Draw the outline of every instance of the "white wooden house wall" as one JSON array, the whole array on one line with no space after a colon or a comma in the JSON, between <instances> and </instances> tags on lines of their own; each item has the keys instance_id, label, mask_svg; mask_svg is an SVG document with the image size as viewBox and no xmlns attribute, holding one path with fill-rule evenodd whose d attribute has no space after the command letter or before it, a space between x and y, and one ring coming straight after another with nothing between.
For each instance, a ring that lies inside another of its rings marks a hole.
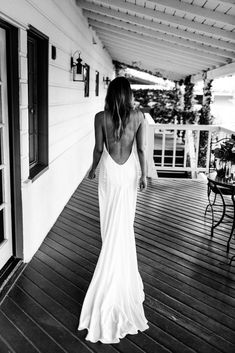
<instances>
[{"instance_id":1,"label":"white wooden house wall","mask_svg":"<svg viewBox=\"0 0 235 353\"><path fill-rule=\"evenodd\" d=\"M13 24L19 28L19 59L20 117L21 155L22 198L23 208L23 227L24 261L29 261L40 245L70 197L83 178L89 167L91 162L94 139L93 126L95 112L103 109L106 88L103 82L103 76L113 77L113 65L110 57L97 37L96 40L97 44L93 44L92 33L82 12L76 5L74 0L0 0L0 17ZM27 29L30 24L49 37L49 169L33 182L29 178L28 121L27 72ZM70 70L70 57L77 50L81 51L81 57L90 67L90 97L84 97L84 82L73 82ZM99 96L95 97L95 73L96 69L100 74ZM56 60L51 59L51 45L56 46L57 54Z\"/></svg>"}]
</instances>

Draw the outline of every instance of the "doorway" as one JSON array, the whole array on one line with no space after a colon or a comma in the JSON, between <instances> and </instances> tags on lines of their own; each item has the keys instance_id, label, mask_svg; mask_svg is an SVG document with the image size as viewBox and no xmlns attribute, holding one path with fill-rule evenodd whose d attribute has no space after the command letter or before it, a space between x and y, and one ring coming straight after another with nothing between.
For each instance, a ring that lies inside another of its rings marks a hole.
<instances>
[{"instance_id":1,"label":"doorway","mask_svg":"<svg viewBox=\"0 0 235 353\"><path fill-rule=\"evenodd\" d=\"M20 160L20 139L19 116L19 90L18 53L18 32L17 28L0 19L0 285L3 280L3 277L7 275L6 267L12 269L12 264L19 261L23 257L22 216L21 187Z\"/></svg>"},{"instance_id":2,"label":"doorway","mask_svg":"<svg viewBox=\"0 0 235 353\"><path fill-rule=\"evenodd\" d=\"M11 204L11 196L10 173L9 139L8 107L7 76L6 40L6 30L0 27L0 268L2 268L5 264L13 255L12 229Z\"/></svg>"}]
</instances>

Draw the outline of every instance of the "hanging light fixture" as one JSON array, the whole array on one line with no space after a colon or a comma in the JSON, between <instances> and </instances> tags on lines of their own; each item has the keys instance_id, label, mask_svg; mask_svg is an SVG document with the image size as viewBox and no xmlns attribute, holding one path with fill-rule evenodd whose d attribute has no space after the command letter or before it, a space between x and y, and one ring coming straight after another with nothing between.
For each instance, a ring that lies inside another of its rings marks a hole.
<instances>
[{"instance_id":1,"label":"hanging light fixture","mask_svg":"<svg viewBox=\"0 0 235 353\"><path fill-rule=\"evenodd\" d=\"M105 82L105 85L108 86L111 81L109 77L107 76L105 77L103 77L103 82Z\"/></svg>"},{"instance_id":2,"label":"hanging light fixture","mask_svg":"<svg viewBox=\"0 0 235 353\"><path fill-rule=\"evenodd\" d=\"M73 81L85 82L84 81L84 66L82 63L81 52L77 50L78 51L75 51L71 58L71 68L73 76Z\"/></svg>"}]
</instances>

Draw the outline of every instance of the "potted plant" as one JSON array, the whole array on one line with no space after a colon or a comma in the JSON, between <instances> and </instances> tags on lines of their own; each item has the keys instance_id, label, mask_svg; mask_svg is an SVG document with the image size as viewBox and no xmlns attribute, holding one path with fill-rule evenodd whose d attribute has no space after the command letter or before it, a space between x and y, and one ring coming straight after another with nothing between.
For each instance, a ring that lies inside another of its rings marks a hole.
<instances>
[{"instance_id":1,"label":"potted plant","mask_svg":"<svg viewBox=\"0 0 235 353\"><path fill-rule=\"evenodd\" d=\"M220 146L218 146L214 149L215 165L218 177L222 178L226 176L229 177L233 176L234 172L235 162L235 135L231 135L231 137L220 140Z\"/></svg>"}]
</instances>

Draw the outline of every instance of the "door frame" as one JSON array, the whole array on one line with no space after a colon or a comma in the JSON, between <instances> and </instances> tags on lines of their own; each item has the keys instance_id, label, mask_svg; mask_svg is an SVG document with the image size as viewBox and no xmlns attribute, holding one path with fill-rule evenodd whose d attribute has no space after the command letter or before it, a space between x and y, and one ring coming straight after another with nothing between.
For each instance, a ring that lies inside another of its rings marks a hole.
<instances>
[{"instance_id":1,"label":"door frame","mask_svg":"<svg viewBox=\"0 0 235 353\"><path fill-rule=\"evenodd\" d=\"M7 66L7 82L8 104L9 135L10 168L11 199L12 219L12 229L13 251L13 257L19 259L23 259L23 229L22 206L21 174L20 142L19 97L19 69L18 67L19 63L18 40L18 28L5 21L0 18L0 27L6 31L6 44Z\"/></svg>"}]
</instances>

